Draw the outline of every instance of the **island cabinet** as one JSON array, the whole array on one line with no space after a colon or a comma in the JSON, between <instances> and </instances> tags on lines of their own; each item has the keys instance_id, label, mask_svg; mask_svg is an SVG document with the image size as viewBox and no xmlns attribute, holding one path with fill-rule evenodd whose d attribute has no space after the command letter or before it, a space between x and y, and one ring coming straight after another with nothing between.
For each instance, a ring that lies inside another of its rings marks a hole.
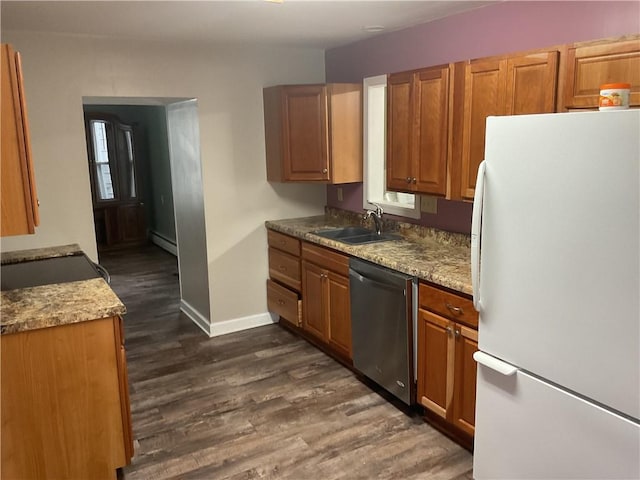
<instances>
[{"instance_id":1,"label":"island cabinet","mask_svg":"<svg viewBox=\"0 0 640 480\"><path fill-rule=\"evenodd\" d=\"M363 178L362 155L362 88L360 84L323 84L319 85L291 85L268 87L263 90L267 178L270 182L312 182L338 184L342 183L361 182Z\"/></svg>"},{"instance_id":2,"label":"island cabinet","mask_svg":"<svg viewBox=\"0 0 640 480\"><path fill-rule=\"evenodd\" d=\"M557 76L559 55L558 50L552 50L505 57L488 58L457 63L455 69L453 136L451 164L451 185L450 198L460 200L473 200L478 167L484 157L484 151L486 120L488 116L516 115L554 112L556 107Z\"/></svg>"},{"instance_id":3,"label":"island cabinet","mask_svg":"<svg viewBox=\"0 0 640 480\"><path fill-rule=\"evenodd\" d=\"M1 76L0 80L1 100L1 153L0 170L1 180L0 199L1 219L0 224L1 236L33 234L39 222L38 204L30 142L24 86L22 75L20 54L14 51L10 44L1 44Z\"/></svg>"},{"instance_id":4,"label":"island cabinet","mask_svg":"<svg viewBox=\"0 0 640 480\"><path fill-rule=\"evenodd\" d=\"M0 335L2 388L1 402L2 442L1 447L2 479L35 479L58 478L115 479L117 469L130 463L133 452L133 442L122 319L117 316L107 318Z\"/></svg>"},{"instance_id":5,"label":"island cabinet","mask_svg":"<svg viewBox=\"0 0 640 480\"><path fill-rule=\"evenodd\" d=\"M478 315L469 298L429 284L421 282L419 287L417 391L417 402L427 409L427 419L433 420L437 426L455 437L464 445L470 447L474 433L475 416L476 364L472 355L477 349L477 335Z\"/></svg>"},{"instance_id":6,"label":"island cabinet","mask_svg":"<svg viewBox=\"0 0 640 480\"><path fill-rule=\"evenodd\" d=\"M278 232L268 230L269 279L267 281L267 298L268 310L278 315L281 322L285 322L290 326L297 328L302 325L302 303L300 299L301 281L300 240Z\"/></svg>"},{"instance_id":7,"label":"island cabinet","mask_svg":"<svg viewBox=\"0 0 640 480\"><path fill-rule=\"evenodd\" d=\"M349 261L348 257L332 250L314 245L307 242L302 242L302 290L303 306L302 329L322 344L326 345L340 356L348 360L352 359L351 325L349 279L348 275Z\"/></svg>"},{"instance_id":8,"label":"island cabinet","mask_svg":"<svg viewBox=\"0 0 640 480\"><path fill-rule=\"evenodd\" d=\"M445 196L446 192L447 173L450 87L449 89L449 64L414 71L389 74L387 84L388 91L387 100L387 189L409 192Z\"/></svg>"},{"instance_id":9,"label":"island cabinet","mask_svg":"<svg viewBox=\"0 0 640 480\"><path fill-rule=\"evenodd\" d=\"M631 83L630 106L635 107L640 107L640 36L635 35L614 41L583 42L571 45L567 47L566 63L564 71L564 91L563 106L565 110L578 109L598 109L600 85L611 83Z\"/></svg>"}]
</instances>

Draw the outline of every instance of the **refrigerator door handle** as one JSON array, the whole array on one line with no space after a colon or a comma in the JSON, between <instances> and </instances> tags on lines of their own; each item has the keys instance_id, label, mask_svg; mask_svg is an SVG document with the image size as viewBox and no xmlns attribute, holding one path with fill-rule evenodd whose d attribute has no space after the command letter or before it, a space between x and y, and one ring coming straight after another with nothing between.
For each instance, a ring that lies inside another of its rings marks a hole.
<instances>
[{"instance_id":1,"label":"refrigerator door handle","mask_svg":"<svg viewBox=\"0 0 640 480\"><path fill-rule=\"evenodd\" d=\"M476 351L473 355L474 360L478 363L499 373L506 376L510 376L514 374L518 371L517 367L496 358L481 351Z\"/></svg>"},{"instance_id":2,"label":"refrigerator door handle","mask_svg":"<svg viewBox=\"0 0 640 480\"><path fill-rule=\"evenodd\" d=\"M472 217L471 240L471 274L472 280L473 302L474 307L477 311L481 311L480 294L480 257L481 235L482 219L483 203L485 183L485 171L486 167L484 159L479 165L475 190Z\"/></svg>"}]
</instances>

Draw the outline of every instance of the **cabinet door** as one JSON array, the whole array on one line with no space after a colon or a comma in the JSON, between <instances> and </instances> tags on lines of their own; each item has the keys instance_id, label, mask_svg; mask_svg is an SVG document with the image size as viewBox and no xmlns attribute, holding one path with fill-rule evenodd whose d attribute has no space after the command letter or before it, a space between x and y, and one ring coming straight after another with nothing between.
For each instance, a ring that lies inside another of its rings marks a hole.
<instances>
[{"instance_id":1,"label":"cabinet door","mask_svg":"<svg viewBox=\"0 0 640 480\"><path fill-rule=\"evenodd\" d=\"M473 62L467 65L465 72L464 103L462 143L461 176L460 198L473 200L478 166L484 158L484 149L486 122L487 116L498 116L506 114L505 101L506 60L489 60Z\"/></svg>"},{"instance_id":2,"label":"cabinet door","mask_svg":"<svg viewBox=\"0 0 640 480\"><path fill-rule=\"evenodd\" d=\"M428 311L420 309L418 324L418 372L417 395L419 403L444 418L448 418L448 410L452 393L454 372L452 367L454 362L454 346L453 331L450 322Z\"/></svg>"},{"instance_id":3,"label":"cabinet door","mask_svg":"<svg viewBox=\"0 0 640 480\"><path fill-rule=\"evenodd\" d=\"M412 181L416 192L444 196L446 191L448 143L449 79L449 65L420 70L416 75L415 82L415 98L414 102L417 112L417 126L414 141L414 165L415 177Z\"/></svg>"},{"instance_id":4,"label":"cabinet door","mask_svg":"<svg viewBox=\"0 0 640 480\"><path fill-rule=\"evenodd\" d=\"M386 160L387 190L412 191L414 174L412 154L412 140L414 124L412 85L413 72L407 72L389 75L387 85L387 155Z\"/></svg>"},{"instance_id":5,"label":"cabinet door","mask_svg":"<svg viewBox=\"0 0 640 480\"><path fill-rule=\"evenodd\" d=\"M559 52L554 51L510 58L507 61L507 75L506 94L507 108L506 115L528 114L551 113L555 111L555 104L557 85L557 73Z\"/></svg>"},{"instance_id":6,"label":"cabinet door","mask_svg":"<svg viewBox=\"0 0 640 480\"><path fill-rule=\"evenodd\" d=\"M454 425L472 436L474 435L476 392L476 363L472 356L478 349L478 332L469 328L455 323L455 364L453 405L452 412L452 420Z\"/></svg>"},{"instance_id":7,"label":"cabinet door","mask_svg":"<svg viewBox=\"0 0 640 480\"><path fill-rule=\"evenodd\" d=\"M114 325L115 345L118 352L117 357L117 368L120 387L120 393L125 455L126 464L130 464L134 452L132 424L131 418L129 389L126 357L123 320L122 317L114 317Z\"/></svg>"},{"instance_id":8,"label":"cabinet door","mask_svg":"<svg viewBox=\"0 0 640 480\"><path fill-rule=\"evenodd\" d=\"M610 83L626 82L631 84L630 106L640 106L640 39L624 41L572 47L568 49L566 72L565 76L564 107L568 109L575 108L598 108L600 85Z\"/></svg>"},{"instance_id":9,"label":"cabinet door","mask_svg":"<svg viewBox=\"0 0 640 480\"><path fill-rule=\"evenodd\" d=\"M0 116L1 128L1 198L1 219L0 223L2 236L29 234L35 233L35 228L39 223L39 218L33 166L31 154L29 133L20 57L8 44L3 44L2 48L0 90L1 88L1 112Z\"/></svg>"},{"instance_id":10,"label":"cabinet door","mask_svg":"<svg viewBox=\"0 0 640 480\"><path fill-rule=\"evenodd\" d=\"M302 328L309 333L324 341L327 339L326 304L326 288L325 279L327 275L327 271L309 262L302 261L302 296L304 304L303 307L303 321Z\"/></svg>"},{"instance_id":11,"label":"cabinet door","mask_svg":"<svg viewBox=\"0 0 640 480\"><path fill-rule=\"evenodd\" d=\"M119 328L112 317L97 320L40 329L0 336L0 371L2 378L0 409L3 440L1 446L2 478L80 478L84 479L115 478L115 469L128 464L131 447L129 432L128 403L124 359L121 355L120 343L115 337Z\"/></svg>"},{"instance_id":12,"label":"cabinet door","mask_svg":"<svg viewBox=\"0 0 640 480\"><path fill-rule=\"evenodd\" d=\"M350 359L352 358L352 348L351 325L349 283L349 279L341 275L338 275L332 272L328 272L327 283L328 281L328 340L330 344Z\"/></svg>"},{"instance_id":13,"label":"cabinet door","mask_svg":"<svg viewBox=\"0 0 640 480\"><path fill-rule=\"evenodd\" d=\"M285 179L289 181L327 181L330 177L328 157L327 116L327 100L326 87L321 85L311 85L307 86L290 86L284 88L283 134L283 166Z\"/></svg>"}]
</instances>

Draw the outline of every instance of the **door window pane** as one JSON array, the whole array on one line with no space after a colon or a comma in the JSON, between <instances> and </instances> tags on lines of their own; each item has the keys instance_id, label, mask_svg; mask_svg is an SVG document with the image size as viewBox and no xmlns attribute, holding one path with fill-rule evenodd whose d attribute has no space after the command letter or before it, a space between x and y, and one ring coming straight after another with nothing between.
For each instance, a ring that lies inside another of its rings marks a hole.
<instances>
[{"instance_id":1,"label":"door window pane","mask_svg":"<svg viewBox=\"0 0 640 480\"><path fill-rule=\"evenodd\" d=\"M94 150L95 174L97 190L96 194L100 200L110 200L115 198L113 187L113 182L107 141L106 122L100 121L91 121L91 133L93 141Z\"/></svg>"},{"instance_id":2,"label":"door window pane","mask_svg":"<svg viewBox=\"0 0 640 480\"><path fill-rule=\"evenodd\" d=\"M132 132L129 130L125 130L126 149L127 155L126 164L126 168L128 176L129 190L129 194L130 198L135 198L137 194L136 191L135 174L135 170L133 150L133 145Z\"/></svg>"}]
</instances>

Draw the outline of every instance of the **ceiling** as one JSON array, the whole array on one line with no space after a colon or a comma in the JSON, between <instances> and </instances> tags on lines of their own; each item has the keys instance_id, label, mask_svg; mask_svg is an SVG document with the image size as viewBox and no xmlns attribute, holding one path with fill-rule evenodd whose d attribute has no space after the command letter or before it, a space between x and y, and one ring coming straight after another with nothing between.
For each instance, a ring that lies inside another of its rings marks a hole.
<instances>
[{"instance_id":1,"label":"ceiling","mask_svg":"<svg viewBox=\"0 0 640 480\"><path fill-rule=\"evenodd\" d=\"M1 0L1 29L129 38L133 40L143 40L177 42L285 45L326 49L354 42L387 32L397 30L481 7L496 2L486 1L464 1L376 0L372 1L348 0L285 0L281 3L274 0L196 1L23 1ZM362 29L368 26L384 26L384 32L368 32Z\"/></svg>"}]
</instances>

